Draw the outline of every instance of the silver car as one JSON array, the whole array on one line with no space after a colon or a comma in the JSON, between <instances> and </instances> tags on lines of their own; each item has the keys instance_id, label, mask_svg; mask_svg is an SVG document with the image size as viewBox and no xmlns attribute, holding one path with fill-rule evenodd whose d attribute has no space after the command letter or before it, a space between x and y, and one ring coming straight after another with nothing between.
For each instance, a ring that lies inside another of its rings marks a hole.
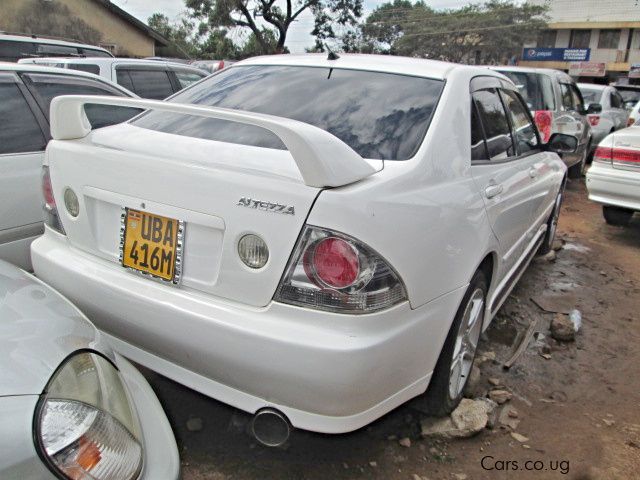
<instances>
[{"instance_id":1,"label":"silver car","mask_svg":"<svg viewBox=\"0 0 640 480\"><path fill-rule=\"evenodd\" d=\"M76 307L55 291L34 277L14 266L0 260L0 432L0 479L19 479L176 479L179 474L178 452L171 428L157 398L144 378L130 363L111 349L97 330Z\"/></svg>"},{"instance_id":2,"label":"silver car","mask_svg":"<svg viewBox=\"0 0 640 480\"><path fill-rule=\"evenodd\" d=\"M599 105L601 112L587 115L591 127L593 140L592 145L593 149L610 133L626 127L629 116L629 113L625 107L623 98L615 88L610 86L584 83L579 83L578 86L583 97L587 109L598 110L597 106Z\"/></svg>"},{"instance_id":3,"label":"silver car","mask_svg":"<svg viewBox=\"0 0 640 480\"><path fill-rule=\"evenodd\" d=\"M542 142L546 143L553 133L562 133L577 137L579 143L577 151L571 154L565 154L561 157L569 169L569 178L579 178L582 174L592 145L596 145L592 138L591 128L587 120L587 114L596 113L597 107L590 111L585 108L582 96L574 80L566 73L552 69L502 66L491 68L504 74L514 82L527 104L532 113L540 134Z\"/></svg>"}]
</instances>

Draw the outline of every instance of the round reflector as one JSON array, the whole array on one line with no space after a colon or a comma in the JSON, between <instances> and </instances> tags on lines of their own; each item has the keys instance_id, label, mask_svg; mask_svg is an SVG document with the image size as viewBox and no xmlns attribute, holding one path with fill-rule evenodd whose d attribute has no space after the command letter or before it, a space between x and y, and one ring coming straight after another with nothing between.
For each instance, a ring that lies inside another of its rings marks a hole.
<instances>
[{"instance_id":1,"label":"round reflector","mask_svg":"<svg viewBox=\"0 0 640 480\"><path fill-rule=\"evenodd\" d=\"M313 265L317 276L322 282L331 287L338 288L344 288L350 286L357 280L360 268L358 254L352 245L344 240L334 237L329 237L319 242L315 249L313 259Z\"/></svg>"},{"instance_id":2,"label":"round reflector","mask_svg":"<svg viewBox=\"0 0 640 480\"><path fill-rule=\"evenodd\" d=\"M263 239L256 235L252 234L247 234L241 238L238 244L238 253L240 258L244 264L251 268L261 268L265 266L269 257L269 251L267 246Z\"/></svg>"},{"instance_id":3,"label":"round reflector","mask_svg":"<svg viewBox=\"0 0 640 480\"><path fill-rule=\"evenodd\" d=\"M67 210L72 217L77 217L79 213L79 204L78 199L74 191L69 188L66 188L64 194L64 198L65 206Z\"/></svg>"}]
</instances>

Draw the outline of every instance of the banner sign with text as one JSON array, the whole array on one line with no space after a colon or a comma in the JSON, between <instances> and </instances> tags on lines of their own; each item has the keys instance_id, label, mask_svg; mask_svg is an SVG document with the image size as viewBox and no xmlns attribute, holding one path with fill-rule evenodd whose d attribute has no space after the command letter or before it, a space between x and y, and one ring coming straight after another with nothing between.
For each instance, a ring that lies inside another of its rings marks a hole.
<instances>
[{"instance_id":1,"label":"banner sign with text","mask_svg":"<svg viewBox=\"0 0 640 480\"><path fill-rule=\"evenodd\" d=\"M598 77L604 77L606 70L606 64L597 62L576 62L570 63L569 70L569 75L573 76Z\"/></svg>"},{"instance_id":2,"label":"banner sign with text","mask_svg":"<svg viewBox=\"0 0 640 480\"><path fill-rule=\"evenodd\" d=\"M536 48L524 48L523 53L522 60L529 61L559 61L582 62L588 61L590 58L590 48Z\"/></svg>"}]
</instances>

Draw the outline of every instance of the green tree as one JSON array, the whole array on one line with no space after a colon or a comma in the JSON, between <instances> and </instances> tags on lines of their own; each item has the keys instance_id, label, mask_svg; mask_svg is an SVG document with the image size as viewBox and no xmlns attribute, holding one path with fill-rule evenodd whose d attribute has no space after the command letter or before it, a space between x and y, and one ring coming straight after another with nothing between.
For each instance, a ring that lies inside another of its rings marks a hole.
<instances>
[{"instance_id":1,"label":"green tree","mask_svg":"<svg viewBox=\"0 0 640 480\"><path fill-rule=\"evenodd\" d=\"M362 12L362 0L286 0L284 7L276 6L276 0L184 0L192 18L202 21L200 32L222 28L240 28L249 30L251 34L248 40L252 49L257 46L256 54L281 53L285 51L285 43L289 27L305 11L313 12L315 24L312 34L320 41L336 37L334 25L355 25ZM275 44L270 40L275 37Z\"/></svg>"},{"instance_id":2,"label":"green tree","mask_svg":"<svg viewBox=\"0 0 640 480\"><path fill-rule=\"evenodd\" d=\"M79 18L75 17L67 6L57 1L24 0L15 15L12 30L27 34L56 36L71 39L96 46L101 41L101 33Z\"/></svg>"},{"instance_id":3,"label":"green tree","mask_svg":"<svg viewBox=\"0 0 640 480\"><path fill-rule=\"evenodd\" d=\"M183 17L176 22L172 23L166 15L159 13L155 13L148 18L147 24L171 42L174 48L169 48L168 55L174 55L192 57L197 57L200 53L200 48L197 42L197 35L194 30L195 26L193 22Z\"/></svg>"},{"instance_id":4,"label":"green tree","mask_svg":"<svg viewBox=\"0 0 640 480\"><path fill-rule=\"evenodd\" d=\"M368 46L378 52L436 59L455 62L478 63L503 63L520 53L523 44L536 38L538 32L546 27L546 13L549 6L515 2L504 0L492 0L483 4L473 4L454 10L434 10L421 1L412 4L406 0L394 0L394 3L385 3L372 12L360 28L361 39L360 46L365 48ZM352 39L348 37L347 42L351 49Z\"/></svg>"}]
</instances>

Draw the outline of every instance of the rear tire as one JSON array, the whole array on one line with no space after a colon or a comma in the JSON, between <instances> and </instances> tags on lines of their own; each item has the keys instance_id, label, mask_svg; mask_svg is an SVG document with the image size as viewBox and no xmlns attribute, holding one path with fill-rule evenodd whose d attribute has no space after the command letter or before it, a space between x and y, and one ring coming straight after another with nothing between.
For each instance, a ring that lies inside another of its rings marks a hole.
<instances>
[{"instance_id":1,"label":"rear tire","mask_svg":"<svg viewBox=\"0 0 640 480\"><path fill-rule=\"evenodd\" d=\"M563 198L564 188L564 181L555 200L554 208L547 223L547 230L543 241L538 250L538 254L543 255L549 253L552 249L557 229L557 225L560 213Z\"/></svg>"},{"instance_id":2,"label":"rear tire","mask_svg":"<svg viewBox=\"0 0 640 480\"><path fill-rule=\"evenodd\" d=\"M585 169L586 159L587 153L586 150L580 161L572 166L568 170L568 177L571 179L580 179L582 176Z\"/></svg>"},{"instance_id":3,"label":"rear tire","mask_svg":"<svg viewBox=\"0 0 640 480\"><path fill-rule=\"evenodd\" d=\"M619 207L604 205L603 208L603 215L607 224L618 226L624 226L628 225L635 211Z\"/></svg>"},{"instance_id":4,"label":"rear tire","mask_svg":"<svg viewBox=\"0 0 640 480\"><path fill-rule=\"evenodd\" d=\"M429 387L423 399L426 410L430 415L439 416L445 416L452 412L460 402L472 368L483 324L487 290L487 282L482 271L477 271L474 275L459 307L435 368Z\"/></svg>"}]
</instances>

